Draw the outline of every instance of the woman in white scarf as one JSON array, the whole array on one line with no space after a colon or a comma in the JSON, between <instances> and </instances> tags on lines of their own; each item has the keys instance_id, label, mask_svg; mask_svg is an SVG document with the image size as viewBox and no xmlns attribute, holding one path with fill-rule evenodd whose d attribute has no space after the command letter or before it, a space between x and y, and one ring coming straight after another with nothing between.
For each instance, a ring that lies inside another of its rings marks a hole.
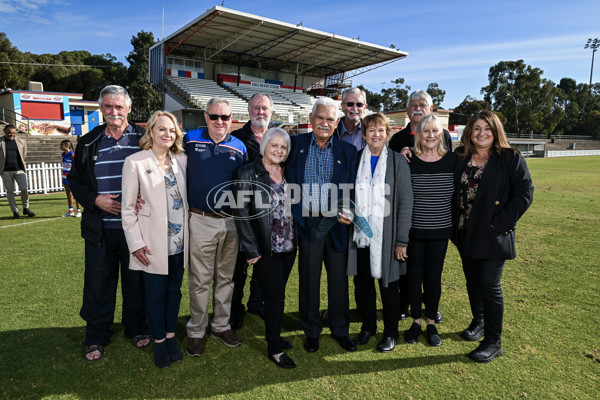
<instances>
[{"instance_id":1,"label":"woman in white scarf","mask_svg":"<svg viewBox=\"0 0 600 400\"><path fill-rule=\"evenodd\" d=\"M390 139L391 128L385 116L379 112L365 117L362 123L363 134L367 145L359 154L358 168L355 192L356 208L367 220L373 233L371 239L354 227L354 232L350 239L348 263L348 275L355 275L354 279L356 304L363 321L361 331L355 340L357 345L365 345L377 331L376 308L376 292L373 278L378 279L383 306L384 331L382 340L377 347L379 351L388 352L394 349L398 337L399 305L400 301L398 283L399 276L406 273L406 266L408 235L411 226L412 206L412 191L409 166L403 156L387 148L386 143Z\"/></svg>"}]
</instances>

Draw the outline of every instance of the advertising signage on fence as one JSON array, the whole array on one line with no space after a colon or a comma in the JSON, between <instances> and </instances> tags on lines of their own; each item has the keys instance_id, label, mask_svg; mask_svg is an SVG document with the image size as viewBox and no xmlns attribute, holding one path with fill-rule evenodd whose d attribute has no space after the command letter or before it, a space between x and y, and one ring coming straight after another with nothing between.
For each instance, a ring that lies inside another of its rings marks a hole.
<instances>
[{"instance_id":1,"label":"advertising signage on fence","mask_svg":"<svg viewBox=\"0 0 600 400\"><path fill-rule=\"evenodd\" d=\"M52 95L32 93L20 93L20 99L23 101L36 101L49 102L62 103L63 101L63 96L59 95Z\"/></svg>"},{"instance_id":2,"label":"advertising signage on fence","mask_svg":"<svg viewBox=\"0 0 600 400\"><path fill-rule=\"evenodd\" d=\"M251 86L260 88L279 89L281 85L268 83L261 82L251 82Z\"/></svg>"}]
</instances>

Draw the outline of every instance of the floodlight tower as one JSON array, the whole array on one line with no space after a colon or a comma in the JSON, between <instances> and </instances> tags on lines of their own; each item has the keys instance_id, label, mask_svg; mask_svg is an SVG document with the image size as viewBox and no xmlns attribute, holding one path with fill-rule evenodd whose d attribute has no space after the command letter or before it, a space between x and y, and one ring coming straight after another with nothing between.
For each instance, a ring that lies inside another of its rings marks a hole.
<instances>
[{"instance_id":1,"label":"floodlight tower","mask_svg":"<svg viewBox=\"0 0 600 400\"><path fill-rule=\"evenodd\" d=\"M590 82L589 86L590 88L590 92L591 94L592 86L593 67L594 65L594 57L595 53L600 46L600 40L597 38L591 39L593 38L589 38L584 46L584 49L592 49L592 61L591 65Z\"/></svg>"}]
</instances>

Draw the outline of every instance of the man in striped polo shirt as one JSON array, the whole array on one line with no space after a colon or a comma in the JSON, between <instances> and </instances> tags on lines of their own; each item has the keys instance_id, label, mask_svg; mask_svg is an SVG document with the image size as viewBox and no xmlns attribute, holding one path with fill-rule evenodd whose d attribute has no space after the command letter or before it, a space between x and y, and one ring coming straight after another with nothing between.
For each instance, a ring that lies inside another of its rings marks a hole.
<instances>
[{"instance_id":1,"label":"man in striped polo shirt","mask_svg":"<svg viewBox=\"0 0 600 400\"><path fill-rule=\"evenodd\" d=\"M111 340L119 272L120 268L123 302L122 320L126 336L132 339L133 345L140 349L150 343L144 305L144 288L142 272L129 270L129 251L122 227L121 216L121 193L122 167L126 157L140 150L138 140L144 133L144 129L127 121L131 108L131 99L123 87L112 85L102 89L98 101L106 124L95 128L81 139L76 148L75 157L68 179L73 195L84 208L81 224L81 234L85 241L85 268L83 304L79 315L87 322L84 357L89 361L99 360L104 354L104 346Z\"/></svg>"}]
</instances>

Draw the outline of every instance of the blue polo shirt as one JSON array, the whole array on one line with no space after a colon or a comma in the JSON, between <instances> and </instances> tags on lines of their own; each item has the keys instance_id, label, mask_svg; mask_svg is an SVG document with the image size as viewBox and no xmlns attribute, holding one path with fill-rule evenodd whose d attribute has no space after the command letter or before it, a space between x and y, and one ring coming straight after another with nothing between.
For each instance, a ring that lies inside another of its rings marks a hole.
<instances>
[{"instance_id":1,"label":"blue polo shirt","mask_svg":"<svg viewBox=\"0 0 600 400\"><path fill-rule=\"evenodd\" d=\"M229 183L232 179L234 171L241 166L247 163L247 153L246 148L242 141L228 134L223 141L217 144L210 137L206 129L188 131L184 138L184 143L187 156L187 182L189 206L207 212L227 211L228 207L223 201L222 194L230 190Z\"/></svg>"}]
</instances>

